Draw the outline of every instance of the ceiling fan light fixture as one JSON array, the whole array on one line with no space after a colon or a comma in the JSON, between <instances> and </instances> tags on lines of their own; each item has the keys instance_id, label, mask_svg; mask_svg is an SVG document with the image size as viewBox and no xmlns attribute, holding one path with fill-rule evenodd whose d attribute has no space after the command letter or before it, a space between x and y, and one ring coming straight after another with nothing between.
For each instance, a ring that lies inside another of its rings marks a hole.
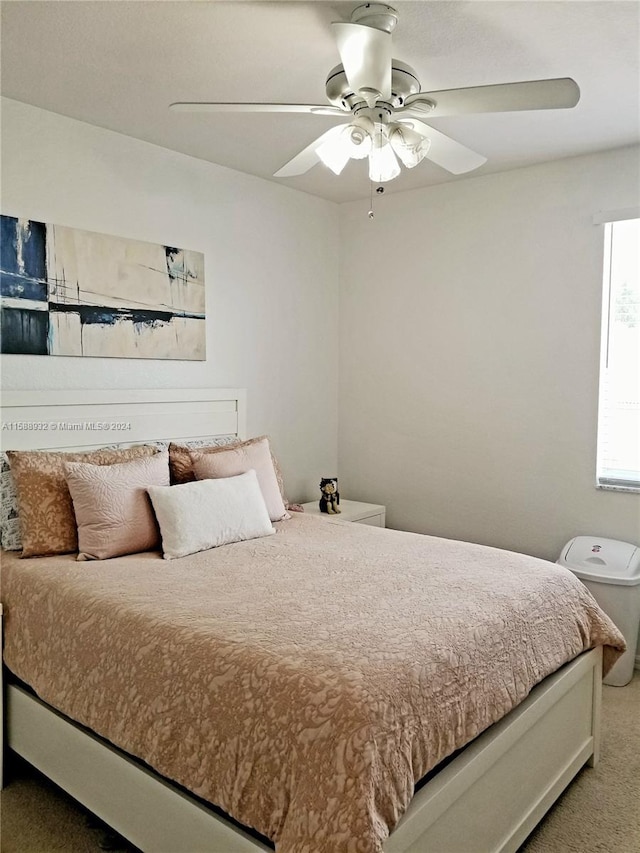
<instances>
[{"instance_id":1,"label":"ceiling fan light fixture","mask_svg":"<svg viewBox=\"0 0 640 853\"><path fill-rule=\"evenodd\" d=\"M349 154L351 159L363 159L367 157L371 150L371 138L364 132L360 130L353 132L349 145Z\"/></svg>"},{"instance_id":2,"label":"ceiling fan light fixture","mask_svg":"<svg viewBox=\"0 0 640 853\"><path fill-rule=\"evenodd\" d=\"M317 148L317 154L320 160L333 171L336 175L340 174L350 159L363 159L368 156L372 148L372 136L362 120L361 122L344 126L337 134L331 136Z\"/></svg>"},{"instance_id":3,"label":"ceiling fan light fixture","mask_svg":"<svg viewBox=\"0 0 640 853\"><path fill-rule=\"evenodd\" d=\"M390 143L386 143L380 146L374 146L369 155L369 176L371 181L383 183L392 180L400 174L400 167Z\"/></svg>"},{"instance_id":4,"label":"ceiling fan light fixture","mask_svg":"<svg viewBox=\"0 0 640 853\"><path fill-rule=\"evenodd\" d=\"M413 168L419 164L427 154L431 145L431 140L428 138L407 127L399 126L392 131L390 138L390 143L395 153L400 159L406 168Z\"/></svg>"},{"instance_id":5,"label":"ceiling fan light fixture","mask_svg":"<svg viewBox=\"0 0 640 853\"><path fill-rule=\"evenodd\" d=\"M373 143L372 138L373 124L370 120L363 118L357 122L347 126L345 130L346 145L348 148L351 159L363 159L368 156L371 151Z\"/></svg>"}]
</instances>

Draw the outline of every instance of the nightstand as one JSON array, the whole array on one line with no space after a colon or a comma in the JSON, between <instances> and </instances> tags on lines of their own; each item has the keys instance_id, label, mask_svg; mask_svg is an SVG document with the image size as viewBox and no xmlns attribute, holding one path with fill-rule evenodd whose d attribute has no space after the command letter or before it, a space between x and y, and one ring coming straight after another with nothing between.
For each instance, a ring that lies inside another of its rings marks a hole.
<instances>
[{"instance_id":1,"label":"nightstand","mask_svg":"<svg viewBox=\"0 0 640 853\"><path fill-rule=\"evenodd\" d=\"M320 512L319 505L319 501L308 502L302 505L306 514L319 516L324 519L334 519L381 527L385 527L386 506L348 500L341 500L339 505L341 512L337 515Z\"/></svg>"}]
</instances>

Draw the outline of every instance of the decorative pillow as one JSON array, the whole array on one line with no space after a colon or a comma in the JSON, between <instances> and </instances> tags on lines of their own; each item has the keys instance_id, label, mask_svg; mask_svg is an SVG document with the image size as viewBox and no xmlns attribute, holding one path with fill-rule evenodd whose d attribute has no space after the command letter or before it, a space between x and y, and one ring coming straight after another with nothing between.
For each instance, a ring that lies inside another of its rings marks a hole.
<instances>
[{"instance_id":1,"label":"decorative pillow","mask_svg":"<svg viewBox=\"0 0 640 853\"><path fill-rule=\"evenodd\" d=\"M3 451L0 455L0 544L4 550L22 550L22 545L18 512L18 507L16 490L7 455Z\"/></svg>"},{"instance_id":2,"label":"decorative pillow","mask_svg":"<svg viewBox=\"0 0 640 853\"><path fill-rule=\"evenodd\" d=\"M268 439L268 436L261 436L242 441L232 436L227 436L214 439L196 440L178 444L172 442L169 446L170 460L171 483L175 484L194 481L196 479L193 471L190 450L198 450L207 454L229 449L238 446L246 446ZM285 493L282 474L277 459L270 449L273 465L282 499L286 508L288 503Z\"/></svg>"},{"instance_id":3,"label":"decorative pillow","mask_svg":"<svg viewBox=\"0 0 640 853\"><path fill-rule=\"evenodd\" d=\"M78 551L76 522L70 493L65 479L64 462L83 462L101 465L109 465L134 459L154 455L157 451L153 446L140 445L129 448L115 449L102 448L91 452L7 451L18 499L18 506L22 540L22 557L51 555Z\"/></svg>"},{"instance_id":4,"label":"decorative pillow","mask_svg":"<svg viewBox=\"0 0 640 853\"><path fill-rule=\"evenodd\" d=\"M99 465L77 462L65 462L64 467L67 483L73 502L78 532L79 560L102 559L156 549L160 546L159 532L147 491L148 486L169 486L168 450L153 456L110 465Z\"/></svg>"},{"instance_id":5,"label":"decorative pillow","mask_svg":"<svg viewBox=\"0 0 640 853\"><path fill-rule=\"evenodd\" d=\"M275 533L271 524L255 471L251 470L239 476L215 480L207 480L168 487L152 487L148 489L161 531L163 555L165 559L173 559L226 544L261 537Z\"/></svg>"},{"instance_id":6,"label":"decorative pillow","mask_svg":"<svg viewBox=\"0 0 640 853\"><path fill-rule=\"evenodd\" d=\"M252 469L255 470L271 521L278 521L289 517L280 492L271 456L268 438L262 437L261 439L243 443L227 449L221 449L210 453L191 451L193 470L197 480L226 478L242 474Z\"/></svg>"},{"instance_id":7,"label":"decorative pillow","mask_svg":"<svg viewBox=\"0 0 640 853\"><path fill-rule=\"evenodd\" d=\"M240 443L236 436L231 435L191 440L180 443L170 442L169 447L169 461L171 485L195 481L195 477L193 473L190 455L190 450L201 449L208 452L220 448L225 448Z\"/></svg>"}]
</instances>

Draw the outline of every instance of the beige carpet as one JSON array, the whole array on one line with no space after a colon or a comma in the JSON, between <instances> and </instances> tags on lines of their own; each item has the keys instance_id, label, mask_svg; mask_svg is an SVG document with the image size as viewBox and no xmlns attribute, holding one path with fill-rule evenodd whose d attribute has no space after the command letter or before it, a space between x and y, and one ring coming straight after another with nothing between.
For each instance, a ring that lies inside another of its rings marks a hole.
<instances>
[{"instance_id":1,"label":"beige carpet","mask_svg":"<svg viewBox=\"0 0 640 853\"><path fill-rule=\"evenodd\" d=\"M630 685L623 688L603 687L603 736L601 761L596 769L584 769L518 853L640 853L640 673L636 672ZM1 798L1 853L94 853L102 849L134 852L134 848L110 832L66 795L21 761L14 769ZM470 849L459 853L479 853Z\"/></svg>"}]
</instances>

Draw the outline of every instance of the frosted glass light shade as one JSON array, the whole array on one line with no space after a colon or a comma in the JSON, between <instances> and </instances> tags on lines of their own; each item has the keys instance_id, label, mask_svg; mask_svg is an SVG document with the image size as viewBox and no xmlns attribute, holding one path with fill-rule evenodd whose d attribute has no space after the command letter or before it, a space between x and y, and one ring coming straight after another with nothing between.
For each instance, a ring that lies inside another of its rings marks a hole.
<instances>
[{"instance_id":1,"label":"frosted glass light shade","mask_svg":"<svg viewBox=\"0 0 640 853\"><path fill-rule=\"evenodd\" d=\"M409 128L402 126L397 126L390 136L390 143L394 151L398 156L406 168L412 168L419 164L424 158L428 152L431 144L431 140Z\"/></svg>"},{"instance_id":2,"label":"frosted glass light shade","mask_svg":"<svg viewBox=\"0 0 640 853\"><path fill-rule=\"evenodd\" d=\"M369 176L371 181L378 182L384 182L389 181L396 177L400 174L400 167L395 156L393 149L389 143L385 143L380 147L374 147L369 155Z\"/></svg>"},{"instance_id":3,"label":"frosted glass light shade","mask_svg":"<svg viewBox=\"0 0 640 853\"><path fill-rule=\"evenodd\" d=\"M316 153L320 160L337 175L341 173L350 158L348 147L345 143L345 138L343 133L331 137L316 149Z\"/></svg>"},{"instance_id":4,"label":"frosted glass light shade","mask_svg":"<svg viewBox=\"0 0 640 853\"><path fill-rule=\"evenodd\" d=\"M338 176L344 168L349 159L363 159L370 153L372 146L371 134L364 128L358 125L346 125L336 134L332 136L317 148L316 152L321 161L331 169Z\"/></svg>"},{"instance_id":5,"label":"frosted glass light shade","mask_svg":"<svg viewBox=\"0 0 640 853\"><path fill-rule=\"evenodd\" d=\"M346 143L350 158L355 159L362 159L368 156L372 148L372 139L370 133L361 127L357 126L347 126L345 135Z\"/></svg>"}]
</instances>

